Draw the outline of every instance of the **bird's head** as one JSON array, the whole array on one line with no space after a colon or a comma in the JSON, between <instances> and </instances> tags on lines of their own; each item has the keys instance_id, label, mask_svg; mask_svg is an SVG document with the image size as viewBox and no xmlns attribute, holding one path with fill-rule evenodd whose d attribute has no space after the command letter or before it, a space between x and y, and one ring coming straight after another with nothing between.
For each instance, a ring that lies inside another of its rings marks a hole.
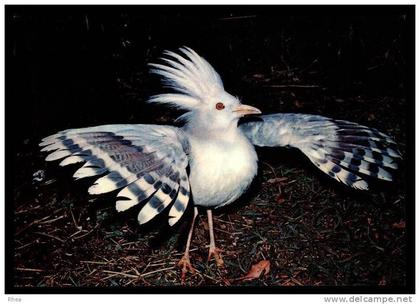
<instances>
[{"instance_id":1,"label":"bird's head","mask_svg":"<svg viewBox=\"0 0 420 304\"><path fill-rule=\"evenodd\" d=\"M210 131L222 131L232 128L236 128L239 118L252 114L261 114L260 110L254 107L242 104L239 99L225 91L220 76L207 61L190 48L182 47L179 53L168 51L164 52L165 57L161 58L162 64L151 63L152 68L150 72L160 75L165 86L175 91L175 93L167 93L152 96L147 102L165 104L188 111L178 119L183 119L192 127Z\"/></svg>"}]
</instances>

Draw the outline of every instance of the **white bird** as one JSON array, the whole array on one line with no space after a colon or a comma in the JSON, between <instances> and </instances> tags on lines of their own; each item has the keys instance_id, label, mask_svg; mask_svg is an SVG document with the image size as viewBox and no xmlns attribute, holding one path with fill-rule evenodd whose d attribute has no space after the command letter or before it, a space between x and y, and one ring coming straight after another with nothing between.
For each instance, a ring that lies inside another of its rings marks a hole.
<instances>
[{"instance_id":1,"label":"white bird","mask_svg":"<svg viewBox=\"0 0 420 304\"><path fill-rule=\"evenodd\" d=\"M198 206L204 207L207 211L210 234L209 261L212 256L220 267L224 263L215 242L212 218L212 209L227 205L238 199L248 188L257 173L257 156L254 146L290 147L299 149L321 170L339 182L356 189L368 190L368 176L392 182L391 171L397 169L397 160L401 157L394 142L389 136L374 129L343 120L335 120L317 115L289 114L259 115L259 120L238 124L240 117L251 114L258 115L262 112L254 107L242 104L238 99L225 91L220 76L207 61L190 48L184 47L177 52L165 51L161 64L151 64L152 72L162 77L164 84L175 92L152 96L147 102L165 104L187 111L180 118L185 124L180 128L172 126L136 124L108 125L66 130L45 138L41 142L42 150L51 153L46 157L47 161L61 160L60 166L85 162L74 174L75 179L101 175L87 191L94 195L119 190L116 203L116 210L122 212L142 203L138 216L139 225L148 222L163 211L168 209L168 223L172 226L180 220L189 204L194 205L194 215L188 237L185 252L180 262L183 279L186 272L194 270L190 263L189 250Z\"/></svg>"}]
</instances>

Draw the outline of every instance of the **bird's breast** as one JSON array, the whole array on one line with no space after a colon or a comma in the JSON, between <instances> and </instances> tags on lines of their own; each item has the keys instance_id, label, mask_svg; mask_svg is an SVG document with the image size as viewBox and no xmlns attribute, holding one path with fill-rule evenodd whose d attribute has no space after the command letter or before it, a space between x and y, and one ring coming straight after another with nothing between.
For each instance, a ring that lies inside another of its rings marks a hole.
<instances>
[{"instance_id":1,"label":"bird's breast","mask_svg":"<svg viewBox=\"0 0 420 304\"><path fill-rule=\"evenodd\" d=\"M249 186L257 172L257 156L253 145L245 138L240 138L233 143L220 141L198 140L191 139L190 143L191 147L190 158L190 181L194 204L209 207L224 205L232 202L238 198Z\"/></svg>"}]
</instances>

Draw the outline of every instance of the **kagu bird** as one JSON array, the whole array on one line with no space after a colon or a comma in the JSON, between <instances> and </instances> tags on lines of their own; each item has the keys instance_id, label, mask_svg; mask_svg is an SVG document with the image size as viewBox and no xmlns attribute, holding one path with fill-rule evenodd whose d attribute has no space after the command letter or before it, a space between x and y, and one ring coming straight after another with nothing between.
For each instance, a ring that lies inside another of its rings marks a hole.
<instances>
[{"instance_id":1,"label":"kagu bird","mask_svg":"<svg viewBox=\"0 0 420 304\"><path fill-rule=\"evenodd\" d=\"M184 47L178 53L165 51L161 64L151 64L152 72L162 77L164 84L175 92L152 96L147 102L165 104L187 111L179 118L186 123L180 128L172 126L136 124L108 125L66 130L45 138L40 144L47 153L46 161L61 160L60 166L81 162L85 164L74 173L74 179L103 175L88 190L90 194L96 195L120 189L117 195L116 209L121 212L142 203L138 216L138 222L143 225L168 208L169 222L171 226L179 221L190 203L194 206L194 216L189 233L185 252L181 262L183 277L188 270L193 271L189 257L189 249L198 206L204 207L207 211L210 234L209 260L213 256L219 266L223 264L219 249L215 245L212 218L212 210L232 203L246 191L257 173L257 156L254 146L283 147L297 148L305 154L314 165L333 178L350 187L363 190L368 189L368 176L387 181L393 180L390 171L397 168L396 161L400 156L395 143L389 136L374 129L343 120L335 120L317 115L285 114L259 115L258 120L238 124L240 117L251 114L258 115L262 112L254 107L242 104L238 99L225 91L220 76L207 61L190 48Z\"/></svg>"}]
</instances>

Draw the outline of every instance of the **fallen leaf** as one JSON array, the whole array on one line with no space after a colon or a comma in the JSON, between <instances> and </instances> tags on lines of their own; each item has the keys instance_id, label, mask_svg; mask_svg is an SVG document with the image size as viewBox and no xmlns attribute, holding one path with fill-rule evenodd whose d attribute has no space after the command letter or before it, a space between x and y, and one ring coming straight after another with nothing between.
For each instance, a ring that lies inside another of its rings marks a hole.
<instances>
[{"instance_id":1,"label":"fallen leaf","mask_svg":"<svg viewBox=\"0 0 420 304\"><path fill-rule=\"evenodd\" d=\"M251 280L259 278L262 274L266 275L269 273L270 269L270 261L268 260L262 260L256 264L252 265L251 270L244 276L238 279L239 280L243 281L247 280Z\"/></svg>"},{"instance_id":2,"label":"fallen leaf","mask_svg":"<svg viewBox=\"0 0 420 304\"><path fill-rule=\"evenodd\" d=\"M285 202L285 200L283 196L283 194L282 196L281 194L277 196L276 199L277 203L281 204Z\"/></svg>"},{"instance_id":3,"label":"fallen leaf","mask_svg":"<svg viewBox=\"0 0 420 304\"><path fill-rule=\"evenodd\" d=\"M406 226L406 224L404 220L402 220L398 223L393 223L392 227L398 229L404 229Z\"/></svg>"}]
</instances>

